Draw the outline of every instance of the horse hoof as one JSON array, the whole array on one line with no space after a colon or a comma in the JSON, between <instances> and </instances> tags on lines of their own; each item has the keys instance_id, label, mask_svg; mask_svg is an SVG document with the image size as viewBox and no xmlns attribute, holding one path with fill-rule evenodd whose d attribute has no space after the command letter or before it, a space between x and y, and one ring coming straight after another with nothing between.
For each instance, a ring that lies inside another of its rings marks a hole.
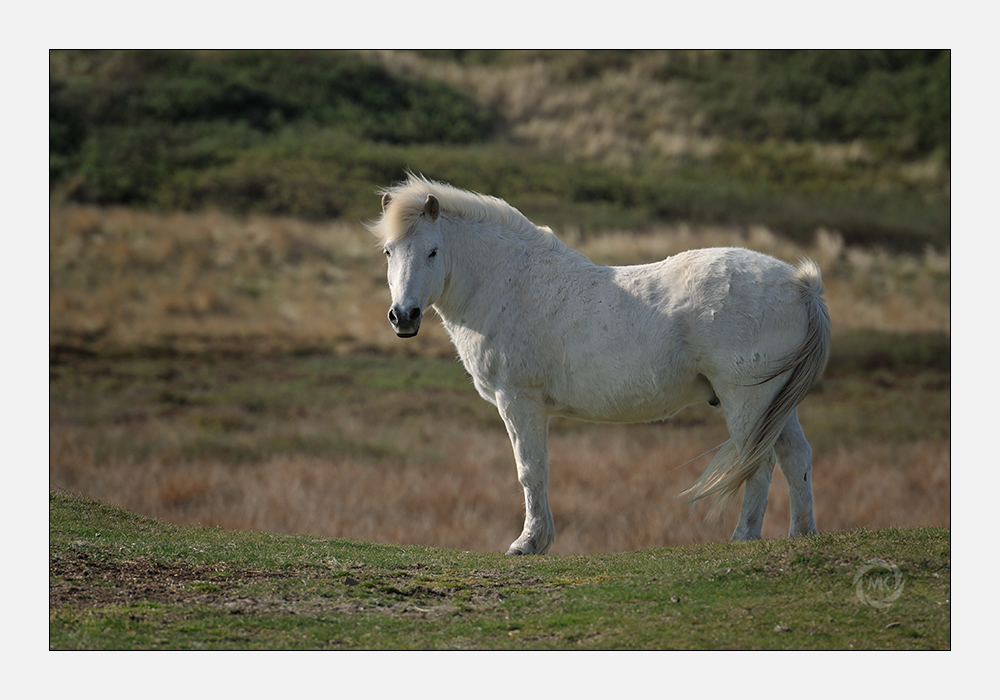
<instances>
[{"instance_id":1,"label":"horse hoof","mask_svg":"<svg viewBox=\"0 0 1000 700\"><path fill-rule=\"evenodd\" d=\"M514 548L510 548L504 555L509 556L523 555L526 553Z\"/></svg>"}]
</instances>

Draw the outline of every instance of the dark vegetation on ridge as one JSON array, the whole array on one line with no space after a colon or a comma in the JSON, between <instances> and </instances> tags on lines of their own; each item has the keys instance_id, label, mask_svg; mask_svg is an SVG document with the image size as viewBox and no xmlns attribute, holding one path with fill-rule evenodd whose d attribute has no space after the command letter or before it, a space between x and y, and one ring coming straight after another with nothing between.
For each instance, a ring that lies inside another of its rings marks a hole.
<instances>
[{"instance_id":1,"label":"dark vegetation on ridge","mask_svg":"<svg viewBox=\"0 0 1000 700\"><path fill-rule=\"evenodd\" d=\"M192 210L207 208L322 218L369 219L377 213L373 191L401 178L407 167L464 188L501 196L541 223L577 225L585 233L611 228L634 230L677 220L745 225L762 224L801 242L811 240L818 226L838 230L848 243L914 251L950 245L950 51L823 51L659 52L657 68L643 73L637 68L648 52L422 52L419 61L476 66L497 73L519 65L542 65L552 90L571 89L620 74L655 85L676 85L699 136L718 139L709 157L667 156L652 150L627 165L609 163L580 153L547 149L514 136L513 116L459 86L417 71L401 72L372 56L338 52L275 52L55 51L50 58L50 188L55 196L78 202ZM641 131L650 114L625 114ZM620 104L594 104L594 109L632 109L627 99ZM832 148L852 155L823 157Z\"/></svg>"}]
</instances>

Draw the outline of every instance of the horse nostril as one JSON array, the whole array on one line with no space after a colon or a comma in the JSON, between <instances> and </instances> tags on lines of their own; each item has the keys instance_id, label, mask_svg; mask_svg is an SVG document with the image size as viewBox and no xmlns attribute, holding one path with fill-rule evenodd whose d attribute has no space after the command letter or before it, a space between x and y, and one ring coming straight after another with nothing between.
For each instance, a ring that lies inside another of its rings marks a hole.
<instances>
[{"instance_id":1,"label":"horse nostril","mask_svg":"<svg viewBox=\"0 0 1000 700\"><path fill-rule=\"evenodd\" d=\"M393 326L398 326L401 324L414 324L420 321L422 312L420 307L416 307L406 312L394 305L388 312L388 319Z\"/></svg>"}]
</instances>

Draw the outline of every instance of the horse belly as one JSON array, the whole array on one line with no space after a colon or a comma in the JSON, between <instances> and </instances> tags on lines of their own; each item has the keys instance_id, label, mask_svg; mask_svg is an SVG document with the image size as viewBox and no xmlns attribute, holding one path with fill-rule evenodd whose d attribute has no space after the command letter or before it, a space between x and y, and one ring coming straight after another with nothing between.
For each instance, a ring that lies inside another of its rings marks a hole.
<instances>
[{"instance_id":1,"label":"horse belly","mask_svg":"<svg viewBox=\"0 0 1000 700\"><path fill-rule=\"evenodd\" d=\"M676 375L666 376L648 368L613 376L599 377L578 375L561 387L552 391L544 397L549 414L598 422L650 422L670 417L688 405L711 401L714 397L713 389L706 378L692 371L681 377Z\"/></svg>"}]
</instances>

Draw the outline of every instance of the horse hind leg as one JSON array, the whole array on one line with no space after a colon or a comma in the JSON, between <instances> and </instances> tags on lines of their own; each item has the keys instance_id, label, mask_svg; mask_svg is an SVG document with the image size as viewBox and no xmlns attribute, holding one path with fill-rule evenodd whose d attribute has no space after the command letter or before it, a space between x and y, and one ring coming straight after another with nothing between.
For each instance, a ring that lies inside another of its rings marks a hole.
<instances>
[{"instance_id":1,"label":"horse hind leg","mask_svg":"<svg viewBox=\"0 0 1000 700\"><path fill-rule=\"evenodd\" d=\"M795 537L817 533L813 509L811 449L798 422L796 407L788 418L770 452L744 484L744 492L740 515L732 540L751 540L760 538L764 514L768 504L768 493L776 460L784 475L788 486L790 505L790 520L788 536Z\"/></svg>"},{"instance_id":2,"label":"horse hind leg","mask_svg":"<svg viewBox=\"0 0 1000 700\"><path fill-rule=\"evenodd\" d=\"M812 452L798 421L796 408L788 419L775 445L779 465L787 481L790 501L790 512L789 537L816 534L817 530L813 510L812 477Z\"/></svg>"},{"instance_id":3,"label":"horse hind leg","mask_svg":"<svg viewBox=\"0 0 1000 700\"><path fill-rule=\"evenodd\" d=\"M788 406L789 399L783 384L777 388L770 383L747 386L731 383L723 388L717 385L731 439L722 446L703 476L686 492L693 501L708 496L714 500L716 511L737 497L742 487L743 497L738 523L732 536L733 541L760 539L764 515L767 507L768 493L775 462L783 457L789 468L801 479L802 461L801 431L796 434L795 406ZM793 512L803 523L792 527L795 533L808 526L808 519L799 512L806 508L801 487L796 487ZM809 494L808 512L811 519L811 490ZM786 432L785 441L779 440Z\"/></svg>"},{"instance_id":4,"label":"horse hind leg","mask_svg":"<svg viewBox=\"0 0 1000 700\"><path fill-rule=\"evenodd\" d=\"M731 540L751 540L760 538L764 514L768 503L768 493L776 459L786 479L790 502L790 519L788 537L795 537L817 533L814 515L811 479L811 449L798 422L796 409L792 413L782 430L769 457L764 460L750 478L745 482L743 499L739 520Z\"/></svg>"},{"instance_id":5,"label":"horse hind leg","mask_svg":"<svg viewBox=\"0 0 1000 700\"><path fill-rule=\"evenodd\" d=\"M716 508L720 508L737 497L742 485L743 497L739 518L731 540L752 540L760 538L776 456L774 445L785 419L774 414L773 405L779 390L772 385L743 386L732 383L720 392L721 403L725 411L730 440L717 455L698 484L694 488L700 497L708 495L715 499Z\"/></svg>"},{"instance_id":6,"label":"horse hind leg","mask_svg":"<svg viewBox=\"0 0 1000 700\"><path fill-rule=\"evenodd\" d=\"M762 523L768 502L768 493L771 482L775 460L775 451L771 450L768 457L764 459L756 470L744 483L744 493L739 518L731 539L733 541L755 540L761 538Z\"/></svg>"}]
</instances>

